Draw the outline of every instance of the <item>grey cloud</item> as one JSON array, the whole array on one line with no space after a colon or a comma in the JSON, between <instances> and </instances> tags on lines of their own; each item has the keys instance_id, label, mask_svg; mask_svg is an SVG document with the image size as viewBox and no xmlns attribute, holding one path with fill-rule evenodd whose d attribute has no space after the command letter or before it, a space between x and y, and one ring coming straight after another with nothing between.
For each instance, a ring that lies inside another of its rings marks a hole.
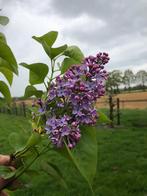
<instances>
[{"instance_id":1,"label":"grey cloud","mask_svg":"<svg viewBox=\"0 0 147 196\"><path fill-rule=\"evenodd\" d=\"M147 61L146 55L147 51L144 50L139 52L137 51L130 52L130 54L126 54L123 56L119 56L117 60L113 59L112 58L112 63L110 59L110 64L109 64L112 70L112 68L114 69L118 68L119 69L123 69L123 70L128 68L129 67L134 67L132 68L138 67L138 66L146 63ZM138 57L139 55L139 59Z\"/></svg>"},{"instance_id":2,"label":"grey cloud","mask_svg":"<svg viewBox=\"0 0 147 196\"><path fill-rule=\"evenodd\" d=\"M64 35L70 39L77 40L82 43L87 44L87 47L91 46L102 50L106 50L110 52L115 48L121 50L122 45L128 45L133 43L140 42L140 44L136 45L129 51L123 48L119 57L115 56L112 57L112 63L109 64L114 68L123 65L127 66L133 64L135 65L147 62L147 56L146 58L147 49L143 43L147 43L146 39L147 25L147 0L112 0L111 1L107 0L90 0L72 0L68 1L62 0L58 4L58 0L52 0L52 4L54 8L54 12L64 18L65 17L69 18L72 20L83 15L88 15L91 20L85 27L85 23L79 25L64 29ZM103 21L106 25L99 27L96 23L94 28L91 31L91 24L95 23L98 19L99 20Z\"/></svg>"},{"instance_id":3,"label":"grey cloud","mask_svg":"<svg viewBox=\"0 0 147 196\"><path fill-rule=\"evenodd\" d=\"M41 35L51 30L59 30L61 35L60 39L62 43L67 42L71 44L78 44L84 51L84 53L88 55L97 52L97 50L105 51L109 52L111 59L110 63L107 66L108 69L123 69L132 67L137 69L140 66L144 67L147 62L147 41L146 37L147 33L147 0L41 0L0 0L0 8L3 8L2 14L9 16L11 22L6 27L2 27L2 31L4 31L8 39L8 42L12 48L19 62L24 61L29 62L40 61L44 62L46 58L39 45L30 39L32 35ZM24 81L27 81L28 75L21 68L20 73L20 78L15 79L13 89L14 95L22 95L22 90L25 86Z\"/></svg>"},{"instance_id":4,"label":"grey cloud","mask_svg":"<svg viewBox=\"0 0 147 196\"><path fill-rule=\"evenodd\" d=\"M146 18L142 18L146 16L147 16L146 12L147 8L147 1L145 0L139 0L141 1L135 0L110 0L112 1L106 0L102 0L104 1L98 0L72 0L68 1L64 0L60 0L60 4L58 0L52 0L52 4L54 12L64 17L77 17L82 14L86 13L90 16L101 18L101 19L109 21L113 21L114 24L119 22L123 20L124 22L124 26L122 26L124 29L128 20L133 24L134 18L135 17L136 24L137 23L144 23L146 20Z\"/></svg>"},{"instance_id":5,"label":"grey cloud","mask_svg":"<svg viewBox=\"0 0 147 196\"><path fill-rule=\"evenodd\" d=\"M92 44L97 43L102 44L105 42L112 42L116 43L117 38L122 36L131 35L135 33L144 33L145 29L145 26L147 26L147 11L146 13L147 7L147 1L145 0L116 0L102 0L104 1L98 0L69 0L71 1L60 0L60 4L58 0L52 0L52 4L54 12L62 17L73 18L79 17L83 14L85 14L96 19L100 19L106 23L107 25L100 30L96 25L95 31L91 31L90 26L92 25L87 26L87 29L83 28L84 24L78 29L75 27L68 30L66 34L68 34L80 40L85 40L91 42ZM91 21L91 23L95 21Z\"/></svg>"}]
</instances>

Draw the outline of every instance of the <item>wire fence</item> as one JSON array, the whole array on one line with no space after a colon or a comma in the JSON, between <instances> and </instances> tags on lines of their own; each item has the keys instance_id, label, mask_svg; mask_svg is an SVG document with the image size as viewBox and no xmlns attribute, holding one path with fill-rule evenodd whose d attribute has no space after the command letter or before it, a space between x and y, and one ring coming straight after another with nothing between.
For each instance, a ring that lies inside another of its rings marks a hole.
<instances>
[{"instance_id":1,"label":"wire fence","mask_svg":"<svg viewBox=\"0 0 147 196\"><path fill-rule=\"evenodd\" d=\"M17 115L27 117L28 111L28 107L25 102L21 102L18 104L15 102L14 102L10 105L5 105L0 107L0 113L4 113L12 115L16 115L17 117Z\"/></svg>"},{"instance_id":2,"label":"wire fence","mask_svg":"<svg viewBox=\"0 0 147 196\"><path fill-rule=\"evenodd\" d=\"M147 109L147 99L129 100L120 100L120 98L109 96L108 98L103 101L98 101L96 106L98 107L96 108L102 108L107 109L108 113L108 115L112 123L111 126L112 126L115 124L120 125L121 123L121 109L133 109L137 108L142 109ZM14 102L10 105L1 106L0 109L0 113L6 113L6 114L22 116L26 117L30 114L29 109L29 105L27 104L23 101L24 102Z\"/></svg>"},{"instance_id":3,"label":"wire fence","mask_svg":"<svg viewBox=\"0 0 147 196\"><path fill-rule=\"evenodd\" d=\"M115 97L109 96L108 98L103 101L98 101L96 106L98 107L96 108L101 108L106 109L108 110L108 114L111 121L112 121L112 125L113 127L114 123L118 125L122 124L121 123L121 114L122 116L121 111L123 109L147 109L147 99L139 99L133 100L129 99L129 100L117 98Z\"/></svg>"}]
</instances>

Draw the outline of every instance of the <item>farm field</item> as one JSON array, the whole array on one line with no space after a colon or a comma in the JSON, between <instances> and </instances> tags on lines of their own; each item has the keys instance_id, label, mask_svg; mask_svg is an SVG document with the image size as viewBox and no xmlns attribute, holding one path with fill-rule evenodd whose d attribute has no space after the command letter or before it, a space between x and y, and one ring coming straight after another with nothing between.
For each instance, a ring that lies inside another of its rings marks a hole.
<instances>
[{"instance_id":1,"label":"farm field","mask_svg":"<svg viewBox=\"0 0 147 196\"><path fill-rule=\"evenodd\" d=\"M147 92L132 92L130 93L123 93L113 96L113 100L117 100L115 99L118 98L120 99L120 109L147 109ZM98 99L97 104L96 103L97 108L109 108L108 96L101 97L103 98ZM33 99L28 99L21 101L23 100L16 99L15 102L16 102L16 106L20 109L17 110L21 110L20 107L22 108L22 103L25 103L26 106L31 106L33 102ZM137 100L143 100L141 101L135 101ZM12 103L12 107L14 107L13 105Z\"/></svg>"},{"instance_id":2,"label":"farm field","mask_svg":"<svg viewBox=\"0 0 147 196\"><path fill-rule=\"evenodd\" d=\"M121 110L121 127L112 128L105 128L99 127L97 128L98 150L98 157L97 174L94 180L93 187L96 196L143 196L147 195L147 123L146 118L147 114L147 110ZM64 177L67 173L66 180L69 188L68 192L51 177L39 170L37 162L32 168L34 167L38 168L38 173L31 177L31 185L29 185L25 188L10 194L16 196L64 196L91 196L86 185L79 175L76 169L68 161L56 154L48 154L44 158L53 160L61 169ZM0 153L11 153L15 150L13 148L19 140L16 138L12 141L12 137L9 137L10 133L18 133L22 134L24 138L22 139L24 143L30 133L31 127L26 118L13 116L13 115L0 114Z\"/></svg>"},{"instance_id":3,"label":"farm field","mask_svg":"<svg viewBox=\"0 0 147 196\"><path fill-rule=\"evenodd\" d=\"M115 96L113 97L116 98L120 98L120 107L123 109L147 109L147 97L147 92L131 92L129 93L122 93ZM108 96L103 96L105 97L100 98L97 103L97 106L100 108L106 108L110 107L108 105ZM29 99L27 100L23 100L23 103L24 101L26 105L31 105L33 101L33 99ZM136 100L146 100L146 101L138 102L123 102L125 101L129 101L131 100L135 101ZM22 103L22 100L16 100L16 102L18 105Z\"/></svg>"},{"instance_id":4,"label":"farm field","mask_svg":"<svg viewBox=\"0 0 147 196\"><path fill-rule=\"evenodd\" d=\"M147 109L147 92L132 92L130 93L122 93L115 96L113 97L115 98L119 98L120 100L120 107L123 109ZM100 99L97 103L97 107L103 108L107 108L109 107L108 104L108 97L106 96L101 98ZM146 101L139 102L135 102L135 100L144 100ZM126 102L127 101L129 102ZM131 101L133 102L130 102Z\"/></svg>"}]
</instances>

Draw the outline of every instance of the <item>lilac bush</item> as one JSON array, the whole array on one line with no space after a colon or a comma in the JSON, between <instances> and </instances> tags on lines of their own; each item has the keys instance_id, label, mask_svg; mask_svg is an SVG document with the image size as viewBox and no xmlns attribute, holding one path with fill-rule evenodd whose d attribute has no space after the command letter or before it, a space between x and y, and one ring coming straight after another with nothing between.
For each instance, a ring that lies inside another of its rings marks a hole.
<instances>
[{"instance_id":1,"label":"lilac bush","mask_svg":"<svg viewBox=\"0 0 147 196\"><path fill-rule=\"evenodd\" d=\"M105 82L108 75L103 66L109 62L109 57L107 53L103 52L104 53L99 52L96 56L89 56L86 59L80 49L76 46L69 46L65 45L55 48L53 46L59 32L51 31L44 35L39 37L33 36L33 38L42 45L51 62L49 66L43 63L35 63L31 64L21 63L20 65L28 69L29 71L29 84L25 90L25 97L30 97L35 96L37 99L30 108L32 116L31 120L32 128L32 133L27 142L21 149L19 149L11 155L13 165L17 166L15 170L5 177L5 185L1 188L8 188L11 183L21 177L38 158L49 151L57 151L62 155L70 160L86 181L91 192L94 195L92 187L92 181L95 175L97 166L97 150L96 125L99 121L100 117L103 116L105 120L107 118L99 112L98 113L95 106L98 99L105 94ZM49 161L44 159L45 164L49 165L48 169L52 168L51 171L52 176L57 180L59 175L59 182L65 182L58 167L54 163L50 163L50 157L48 157ZM37 84L44 84L46 91L37 90L35 86ZM57 63L57 59L62 56L64 60L60 63ZM5 87L6 91L3 96L9 95L9 91ZM8 47L5 42L4 51ZM0 40L0 45L4 45L1 41ZM14 58L12 64L16 61ZM13 57L9 50L11 57Z\"/></svg>"}]
</instances>

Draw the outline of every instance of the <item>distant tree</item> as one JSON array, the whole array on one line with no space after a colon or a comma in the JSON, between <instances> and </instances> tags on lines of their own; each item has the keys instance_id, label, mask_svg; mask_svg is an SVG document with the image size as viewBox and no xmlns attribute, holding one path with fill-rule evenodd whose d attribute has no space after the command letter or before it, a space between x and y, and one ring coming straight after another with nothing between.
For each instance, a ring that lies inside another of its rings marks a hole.
<instances>
[{"instance_id":1,"label":"distant tree","mask_svg":"<svg viewBox=\"0 0 147 196\"><path fill-rule=\"evenodd\" d=\"M109 74L108 79L106 83L106 89L109 93L113 94L114 93L118 93L120 91L119 88L119 87L122 82L122 72L118 70L113 70L115 71L109 72Z\"/></svg>"},{"instance_id":2,"label":"distant tree","mask_svg":"<svg viewBox=\"0 0 147 196\"><path fill-rule=\"evenodd\" d=\"M135 76L136 80L136 82L142 85L143 89L145 89L145 84L147 81L147 72L145 70L141 70L137 72Z\"/></svg>"},{"instance_id":3,"label":"distant tree","mask_svg":"<svg viewBox=\"0 0 147 196\"><path fill-rule=\"evenodd\" d=\"M113 94L113 88L114 84L112 83L114 83L111 72L108 73L108 78L106 82L106 91L110 93L111 94Z\"/></svg>"},{"instance_id":4,"label":"distant tree","mask_svg":"<svg viewBox=\"0 0 147 196\"><path fill-rule=\"evenodd\" d=\"M135 80L135 76L132 70L128 69L124 71L123 82L123 83L127 89L128 88L130 90L131 85Z\"/></svg>"}]
</instances>

